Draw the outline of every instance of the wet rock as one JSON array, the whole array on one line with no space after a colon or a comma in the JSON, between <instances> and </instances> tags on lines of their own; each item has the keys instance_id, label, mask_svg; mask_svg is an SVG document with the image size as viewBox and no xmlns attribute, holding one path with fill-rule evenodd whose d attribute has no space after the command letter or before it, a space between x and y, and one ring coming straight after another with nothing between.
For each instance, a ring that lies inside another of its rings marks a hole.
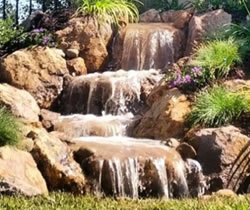
<instances>
[{"instance_id":1,"label":"wet rock","mask_svg":"<svg viewBox=\"0 0 250 210\"><path fill-rule=\"evenodd\" d=\"M83 59L79 57L77 58L73 58L75 59L69 60L67 62L67 67L70 73L70 74L75 76L87 74L87 69L85 64L84 59Z\"/></svg>"},{"instance_id":2,"label":"wet rock","mask_svg":"<svg viewBox=\"0 0 250 210\"><path fill-rule=\"evenodd\" d=\"M176 88L168 90L165 86L162 86L162 89L156 89L159 91L153 92L155 96L149 96L150 100L149 104L150 103L154 102L151 107L144 115L135 128L133 132L133 136L138 137L164 140L170 138L178 138L184 136L185 122L185 117L189 114L191 110L190 105L191 105L186 96L177 89ZM159 99L158 96L162 96Z\"/></svg>"},{"instance_id":3,"label":"wet rock","mask_svg":"<svg viewBox=\"0 0 250 210\"><path fill-rule=\"evenodd\" d=\"M66 53L67 58L72 59L77 58L79 54L79 50L77 49L67 49L65 53Z\"/></svg>"},{"instance_id":4,"label":"wet rock","mask_svg":"<svg viewBox=\"0 0 250 210\"><path fill-rule=\"evenodd\" d=\"M140 15L139 22L151 23L154 22L161 22L161 17L159 11L158 11L154 9L151 9L145 12Z\"/></svg>"},{"instance_id":5,"label":"wet rock","mask_svg":"<svg viewBox=\"0 0 250 210\"><path fill-rule=\"evenodd\" d=\"M117 68L128 70L134 69L135 70L160 69L166 68L172 63L176 61L183 56L183 53L185 45L185 37L183 32L167 24L163 23L141 23L137 24L130 24L124 29L119 33L115 39L113 46L113 54L114 62L117 66Z\"/></svg>"},{"instance_id":6,"label":"wet rock","mask_svg":"<svg viewBox=\"0 0 250 210\"><path fill-rule=\"evenodd\" d=\"M81 194L85 192L85 179L82 173L80 166L74 161L71 150L69 149L67 145L54 136L49 134L44 130L40 128L37 129L33 128L30 130L36 134L34 141L34 146L32 152L31 150L32 155L35 160L37 164L39 169L43 175L47 183L49 190L61 190L70 192L78 194Z\"/></svg>"},{"instance_id":7,"label":"wet rock","mask_svg":"<svg viewBox=\"0 0 250 210\"><path fill-rule=\"evenodd\" d=\"M103 113L116 115L125 114L129 112L136 113L145 105L146 98L149 94L150 90L158 83L162 76L161 74L154 70L148 71L126 71L120 70L116 72L109 72L90 74L73 78L64 89L60 105L61 113L66 114L78 113L87 114L103 115ZM67 101L67 103L63 102Z\"/></svg>"},{"instance_id":8,"label":"wet rock","mask_svg":"<svg viewBox=\"0 0 250 210\"><path fill-rule=\"evenodd\" d=\"M6 106L14 115L27 121L32 123L33 122L38 122L39 120L40 109L35 100L27 91L18 89L7 84L0 84L0 104Z\"/></svg>"},{"instance_id":9,"label":"wet rock","mask_svg":"<svg viewBox=\"0 0 250 210\"><path fill-rule=\"evenodd\" d=\"M11 147L6 146L0 148L0 194L11 195L23 195L27 196L44 195L48 194L46 183L37 167L35 162L31 155L27 152L22 151Z\"/></svg>"},{"instance_id":10,"label":"wet rock","mask_svg":"<svg viewBox=\"0 0 250 210\"><path fill-rule=\"evenodd\" d=\"M161 15L162 22L170 24L176 28L181 29L183 29L188 26L190 19L191 21L192 15L191 11L185 10L177 10L179 11L173 10L167 10L169 11L162 12Z\"/></svg>"},{"instance_id":11,"label":"wet rock","mask_svg":"<svg viewBox=\"0 0 250 210\"><path fill-rule=\"evenodd\" d=\"M110 25L106 24L102 24L99 28L97 21L92 18L88 16L88 17L73 18L68 22L68 26L62 30L56 32L57 39L60 43L60 47L65 52L69 49L75 49L79 51L79 57L82 57L84 59L88 72L95 72L103 69L107 62L108 58L108 54L107 47L113 33Z\"/></svg>"},{"instance_id":12,"label":"wet rock","mask_svg":"<svg viewBox=\"0 0 250 210\"><path fill-rule=\"evenodd\" d=\"M197 159L201 164L203 168L204 173L209 179L209 191L212 192L216 191L220 189L227 188L232 190L236 192L240 189L240 185L246 180L247 173L250 169L249 170L250 139L246 136L241 134L239 129L235 127L231 126L216 128L202 129L194 132L188 136L189 141L187 142L194 147L197 153Z\"/></svg>"},{"instance_id":13,"label":"wet rock","mask_svg":"<svg viewBox=\"0 0 250 210\"><path fill-rule=\"evenodd\" d=\"M178 152L171 148L161 145L159 141L155 141L142 139L135 139L124 137L111 137L107 138L99 137L86 137L82 138L76 138L70 146L74 152L75 159L80 163L85 173L89 180L92 180L92 188L107 195L135 197L182 197L189 195L187 183L185 176L186 169L185 164Z\"/></svg>"},{"instance_id":14,"label":"wet rock","mask_svg":"<svg viewBox=\"0 0 250 210\"><path fill-rule=\"evenodd\" d=\"M45 128L50 131L54 129L54 122L59 119L60 115L59 113L54 112L44 109L42 109L41 112L40 116L40 120L44 128Z\"/></svg>"},{"instance_id":15,"label":"wet rock","mask_svg":"<svg viewBox=\"0 0 250 210\"><path fill-rule=\"evenodd\" d=\"M224 25L226 24L230 24L231 22L231 15L225 12L221 9L213 11L204 14L198 15L194 15L191 20L189 24L189 28L187 44L185 55L190 55L195 49L202 41L202 40L206 35L211 34L215 32Z\"/></svg>"},{"instance_id":16,"label":"wet rock","mask_svg":"<svg viewBox=\"0 0 250 210\"><path fill-rule=\"evenodd\" d=\"M0 74L1 80L19 88L24 89L31 93L36 100L39 105L44 108L50 108L52 104L61 92L63 84L63 75L68 73L66 62L62 56L64 55L62 51L57 49L38 47L34 47L17 51L6 57L1 64L0 69L1 69Z\"/></svg>"}]
</instances>

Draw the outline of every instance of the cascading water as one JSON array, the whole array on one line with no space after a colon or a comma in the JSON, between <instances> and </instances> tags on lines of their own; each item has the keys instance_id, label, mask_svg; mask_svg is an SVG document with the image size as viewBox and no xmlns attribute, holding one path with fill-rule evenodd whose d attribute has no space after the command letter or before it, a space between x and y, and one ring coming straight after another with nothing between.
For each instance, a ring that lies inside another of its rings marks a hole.
<instances>
[{"instance_id":1,"label":"cascading water","mask_svg":"<svg viewBox=\"0 0 250 210\"><path fill-rule=\"evenodd\" d=\"M80 163L85 174L88 179L92 189L101 194L123 197L130 197L134 198L151 196L167 198L176 195L180 197L188 194L188 186L185 174L185 164L178 152L164 145L159 141L153 140L137 139L126 137L130 135L130 131L136 119L135 115L146 106L146 101L147 97L155 86L161 81L162 75L156 70L142 70L140 69L163 68L170 62L173 62L179 56L179 52L181 48L182 32L171 27L165 24L139 24L135 25L129 25L125 32L121 51L118 47L117 56L120 64L124 69L137 69L128 71L122 70L114 72L95 73L73 78L64 89L61 100L61 113L68 115L62 116L53 124L56 131L63 132L69 138L73 138L70 145L71 148L74 152L75 159Z\"/></svg>"},{"instance_id":2,"label":"cascading water","mask_svg":"<svg viewBox=\"0 0 250 210\"><path fill-rule=\"evenodd\" d=\"M135 69L139 70L146 69L160 69L167 68L169 64L175 62L182 54L184 50L182 49L184 45L183 43L184 37L183 32L167 24L163 23L142 23L138 24L131 24L126 27L116 38L113 45L113 52L114 61L120 68L128 70L131 69Z\"/></svg>"}]
</instances>

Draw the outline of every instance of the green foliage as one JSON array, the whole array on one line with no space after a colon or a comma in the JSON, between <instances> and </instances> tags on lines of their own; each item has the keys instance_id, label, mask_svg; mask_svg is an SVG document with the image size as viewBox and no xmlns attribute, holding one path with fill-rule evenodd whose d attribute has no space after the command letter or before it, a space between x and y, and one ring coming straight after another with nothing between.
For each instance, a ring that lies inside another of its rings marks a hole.
<instances>
[{"instance_id":1,"label":"green foliage","mask_svg":"<svg viewBox=\"0 0 250 210\"><path fill-rule=\"evenodd\" d=\"M22 29L18 29L14 28L14 24L12 20L11 19L1 20L0 18L0 48L10 40L22 33Z\"/></svg>"},{"instance_id":2,"label":"green foliage","mask_svg":"<svg viewBox=\"0 0 250 210\"><path fill-rule=\"evenodd\" d=\"M188 2L183 3L178 1L180 0L156 0L152 6L152 7L161 11L174 10L182 10L187 9L190 5L191 4Z\"/></svg>"},{"instance_id":3,"label":"green foliage","mask_svg":"<svg viewBox=\"0 0 250 210\"><path fill-rule=\"evenodd\" d=\"M135 22L138 21L139 17L139 13L137 8L133 2L132 1L124 0L80 0L79 4L80 6L77 11L77 13L81 13L85 15L89 15L93 16L97 18L99 22L107 22L112 24L119 25L123 23Z\"/></svg>"},{"instance_id":4,"label":"green foliage","mask_svg":"<svg viewBox=\"0 0 250 210\"><path fill-rule=\"evenodd\" d=\"M239 94L233 92L225 88L218 86L216 86L210 89L201 91L198 95L195 101L193 109L188 117L188 122L193 126L199 125L209 127L216 127L231 123L236 119L240 117L242 113L249 111L249 103L246 98Z\"/></svg>"},{"instance_id":5,"label":"green foliage","mask_svg":"<svg viewBox=\"0 0 250 210\"><path fill-rule=\"evenodd\" d=\"M222 78L228 75L229 72L233 65L241 62L241 59L239 51L239 45L231 38L230 38L226 40L216 40L205 43L202 44L198 49L194 58L191 63L191 65L206 68L210 70L212 76L216 78Z\"/></svg>"},{"instance_id":6,"label":"green foliage","mask_svg":"<svg viewBox=\"0 0 250 210\"><path fill-rule=\"evenodd\" d=\"M235 199L219 197L213 197L210 199L192 199L174 200L146 199L142 200L102 198L102 199L94 197L86 196L76 196L71 194L61 193L54 193L47 197L43 197L39 196L30 198L31 197L17 196L10 197L8 196L0 196L0 209L13 210L21 209L26 210L70 210L248 210L250 207L250 196L242 196Z\"/></svg>"},{"instance_id":7,"label":"green foliage","mask_svg":"<svg viewBox=\"0 0 250 210\"><path fill-rule=\"evenodd\" d=\"M16 145L19 143L20 139L20 124L16 118L8 111L3 107L1 107L0 110L0 146L9 145Z\"/></svg>"}]
</instances>

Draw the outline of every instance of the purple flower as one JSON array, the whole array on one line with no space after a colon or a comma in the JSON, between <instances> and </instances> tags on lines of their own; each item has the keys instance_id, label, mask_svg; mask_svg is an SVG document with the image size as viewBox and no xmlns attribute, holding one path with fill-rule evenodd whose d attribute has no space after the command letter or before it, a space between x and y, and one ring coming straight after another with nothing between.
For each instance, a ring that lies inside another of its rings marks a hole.
<instances>
[{"instance_id":1,"label":"purple flower","mask_svg":"<svg viewBox=\"0 0 250 210\"><path fill-rule=\"evenodd\" d=\"M42 45L44 46L48 44L51 39L51 37L49 36L44 36L43 39Z\"/></svg>"},{"instance_id":2,"label":"purple flower","mask_svg":"<svg viewBox=\"0 0 250 210\"><path fill-rule=\"evenodd\" d=\"M202 74L202 70L204 70L200 67L193 67L192 69L192 73L193 71L195 78L197 76L201 76Z\"/></svg>"},{"instance_id":3,"label":"purple flower","mask_svg":"<svg viewBox=\"0 0 250 210\"><path fill-rule=\"evenodd\" d=\"M184 76L184 83L191 83L192 81L192 79L190 75L188 74Z\"/></svg>"},{"instance_id":4,"label":"purple flower","mask_svg":"<svg viewBox=\"0 0 250 210\"><path fill-rule=\"evenodd\" d=\"M38 28L40 29L35 29L30 32L34 33L43 33L44 31L44 29L42 28Z\"/></svg>"}]
</instances>

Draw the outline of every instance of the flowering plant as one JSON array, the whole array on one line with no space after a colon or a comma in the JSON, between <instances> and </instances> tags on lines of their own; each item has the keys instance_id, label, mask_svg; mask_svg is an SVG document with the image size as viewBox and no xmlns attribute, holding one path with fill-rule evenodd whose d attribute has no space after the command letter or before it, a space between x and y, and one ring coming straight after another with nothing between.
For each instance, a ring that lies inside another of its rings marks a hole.
<instances>
[{"instance_id":1,"label":"flowering plant","mask_svg":"<svg viewBox=\"0 0 250 210\"><path fill-rule=\"evenodd\" d=\"M170 72L171 73L167 75L166 80L169 88L173 88L176 87L181 88L186 87L184 88L189 88L194 89L192 88L202 87L206 85L211 77L210 73L209 72L206 68L198 67L194 66L196 67L187 67L182 70L183 71L179 70Z\"/></svg>"}]
</instances>

